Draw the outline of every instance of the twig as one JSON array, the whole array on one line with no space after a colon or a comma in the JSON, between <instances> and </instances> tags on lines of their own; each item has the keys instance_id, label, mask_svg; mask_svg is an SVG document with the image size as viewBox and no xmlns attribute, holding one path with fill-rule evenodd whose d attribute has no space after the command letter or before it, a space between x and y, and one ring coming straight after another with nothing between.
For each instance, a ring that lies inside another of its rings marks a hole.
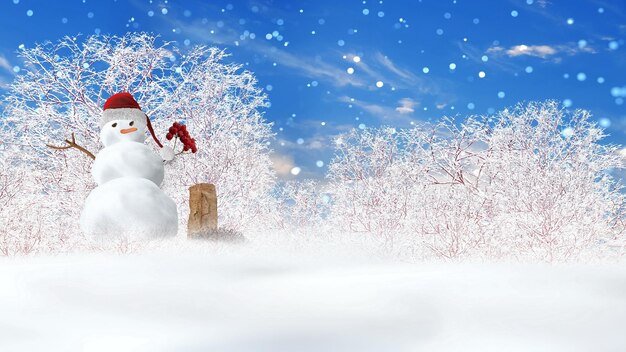
<instances>
[{"instance_id":1,"label":"twig","mask_svg":"<svg viewBox=\"0 0 626 352\"><path fill-rule=\"evenodd\" d=\"M72 148L75 148L86 154L90 157L90 158L95 160L95 156L85 148L81 146L76 143L74 133L72 133L71 136L71 141L65 139L65 141L67 145L62 147L50 145L51 144L46 144L47 147L58 150L64 150Z\"/></svg>"}]
</instances>

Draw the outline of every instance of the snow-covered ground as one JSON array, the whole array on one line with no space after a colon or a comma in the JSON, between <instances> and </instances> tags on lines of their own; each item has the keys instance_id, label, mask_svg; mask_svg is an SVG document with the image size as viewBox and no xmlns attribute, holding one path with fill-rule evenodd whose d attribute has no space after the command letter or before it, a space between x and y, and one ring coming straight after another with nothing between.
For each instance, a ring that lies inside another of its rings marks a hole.
<instances>
[{"instance_id":1,"label":"snow-covered ground","mask_svg":"<svg viewBox=\"0 0 626 352\"><path fill-rule=\"evenodd\" d=\"M184 250L180 251L152 251L140 254L82 254L47 257L0 258L0 351L357 351L626 351L626 268L622 265L581 265L551 266L543 264L406 264L358 256L307 255L295 253L281 254L277 251L258 252L249 250L205 251Z\"/></svg>"}]
</instances>

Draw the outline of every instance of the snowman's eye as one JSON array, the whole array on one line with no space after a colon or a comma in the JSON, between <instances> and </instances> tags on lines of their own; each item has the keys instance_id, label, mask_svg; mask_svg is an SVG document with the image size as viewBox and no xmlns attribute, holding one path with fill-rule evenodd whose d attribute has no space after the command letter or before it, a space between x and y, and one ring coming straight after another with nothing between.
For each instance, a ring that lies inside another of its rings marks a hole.
<instances>
[{"instance_id":1,"label":"snowman's eye","mask_svg":"<svg viewBox=\"0 0 626 352\"><path fill-rule=\"evenodd\" d=\"M129 124L129 126L133 126L134 125L134 121L131 121Z\"/></svg>"},{"instance_id":2,"label":"snowman's eye","mask_svg":"<svg viewBox=\"0 0 626 352\"><path fill-rule=\"evenodd\" d=\"M114 129L117 125L117 123L114 123L111 125Z\"/></svg>"}]
</instances>

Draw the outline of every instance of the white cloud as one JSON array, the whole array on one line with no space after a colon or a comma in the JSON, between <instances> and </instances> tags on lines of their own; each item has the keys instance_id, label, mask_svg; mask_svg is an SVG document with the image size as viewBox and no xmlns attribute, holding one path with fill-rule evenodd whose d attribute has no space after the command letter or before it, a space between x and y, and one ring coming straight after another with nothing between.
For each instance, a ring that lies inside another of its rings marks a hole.
<instances>
[{"instance_id":1,"label":"white cloud","mask_svg":"<svg viewBox=\"0 0 626 352\"><path fill-rule=\"evenodd\" d=\"M549 2L546 0L537 0L537 4L542 8L546 8L548 6Z\"/></svg>"},{"instance_id":2,"label":"white cloud","mask_svg":"<svg viewBox=\"0 0 626 352\"><path fill-rule=\"evenodd\" d=\"M0 55L0 68L1 68L8 72L12 74L14 74L13 67L6 57L2 55Z\"/></svg>"},{"instance_id":3,"label":"white cloud","mask_svg":"<svg viewBox=\"0 0 626 352\"><path fill-rule=\"evenodd\" d=\"M323 80L337 87L350 86L363 87L367 86L367 82L353 75L348 75L343 67L324 61L320 56L312 60L310 57L298 56L276 46L270 44L266 41L257 39L253 40L249 39L242 40L239 33L236 30L222 26L219 31L212 32L207 28L215 28L217 22L201 25L197 22L190 22L173 18L166 19L170 25L180 29L190 37L200 42L209 43L217 45L231 45L235 44L244 49L261 54L269 60L275 61L279 65L290 68L295 74L312 79Z\"/></svg>"},{"instance_id":4,"label":"white cloud","mask_svg":"<svg viewBox=\"0 0 626 352\"><path fill-rule=\"evenodd\" d=\"M409 114L415 112L414 108L417 104L418 103L409 98L404 98L399 101L400 106L396 107L395 109L398 113L403 114Z\"/></svg>"},{"instance_id":5,"label":"white cloud","mask_svg":"<svg viewBox=\"0 0 626 352\"><path fill-rule=\"evenodd\" d=\"M384 85L398 89L409 89L420 94L435 95L441 96L443 94L438 83L431 80L424 79L410 70L402 67L392 61L392 59L380 52L376 52L371 57L365 56L356 66L358 72L367 76L368 82L372 82L383 81ZM373 88L373 83L369 86Z\"/></svg>"},{"instance_id":6,"label":"white cloud","mask_svg":"<svg viewBox=\"0 0 626 352\"><path fill-rule=\"evenodd\" d=\"M409 82L418 82L419 78L412 72L408 70L400 68L394 63L386 56L379 52L377 52L374 57L378 63L380 63L382 66L402 79Z\"/></svg>"},{"instance_id":7,"label":"white cloud","mask_svg":"<svg viewBox=\"0 0 626 352\"><path fill-rule=\"evenodd\" d=\"M287 155L274 153L270 157L272 164L274 170L279 177L286 177L290 176L292 169L295 165L294 161L292 157Z\"/></svg>"},{"instance_id":8,"label":"white cloud","mask_svg":"<svg viewBox=\"0 0 626 352\"><path fill-rule=\"evenodd\" d=\"M596 52L592 47L588 46L581 47L574 43L569 44L553 45L531 45L521 44L506 48L499 46L490 47L487 51L487 53L498 55L504 54L509 57L529 56L533 57L537 57L545 59L561 54L563 54L571 56L582 53L594 53Z\"/></svg>"},{"instance_id":9,"label":"white cloud","mask_svg":"<svg viewBox=\"0 0 626 352\"><path fill-rule=\"evenodd\" d=\"M247 44L251 49L260 52L265 52L270 59L274 60L280 65L291 68L297 74L310 78L323 79L331 83L336 86L346 86L350 85L358 87L363 87L367 85L365 81L353 75L348 75L344 69L319 59L312 60L308 57L301 57L273 47L265 44L260 44L257 42L251 42Z\"/></svg>"},{"instance_id":10,"label":"white cloud","mask_svg":"<svg viewBox=\"0 0 626 352\"><path fill-rule=\"evenodd\" d=\"M13 66L11 63L4 55L0 54L0 89L4 90L8 89L13 79L16 74L13 70Z\"/></svg>"},{"instance_id":11,"label":"white cloud","mask_svg":"<svg viewBox=\"0 0 626 352\"><path fill-rule=\"evenodd\" d=\"M511 57L526 55L530 56L534 56L544 58L555 54L559 51L553 47L546 45L533 45L529 46L521 44L521 45L513 46L506 51L506 54Z\"/></svg>"},{"instance_id":12,"label":"white cloud","mask_svg":"<svg viewBox=\"0 0 626 352\"><path fill-rule=\"evenodd\" d=\"M411 109L409 101L413 102L413 106L418 104L407 98L400 100L404 101L408 104L406 108L408 110L399 111L396 107L382 105L352 98L345 96L341 96L339 101L351 104L367 112L373 116L379 119L384 123L393 123L399 125L408 126L416 121L408 116L409 112L408 109ZM402 110L402 106L399 108Z\"/></svg>"}]
</instances>

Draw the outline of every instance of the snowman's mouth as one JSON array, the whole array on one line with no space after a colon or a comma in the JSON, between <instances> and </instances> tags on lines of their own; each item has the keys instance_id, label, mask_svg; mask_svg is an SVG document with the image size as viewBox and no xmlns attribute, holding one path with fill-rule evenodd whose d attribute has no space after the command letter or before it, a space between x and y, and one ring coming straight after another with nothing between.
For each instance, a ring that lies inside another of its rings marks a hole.
<instances>
[{"instance_id":1,"label":"snowman's mouth","mask_svg":"<svg viewBox=\"0 0 626 352\"><path fill-rule=\"evenodd\" d=\"M134 128L122 129L119 131L123 134L126 134L131 133L137 131L137 128L133 127Z\"/></svg>"}]
</instances>

